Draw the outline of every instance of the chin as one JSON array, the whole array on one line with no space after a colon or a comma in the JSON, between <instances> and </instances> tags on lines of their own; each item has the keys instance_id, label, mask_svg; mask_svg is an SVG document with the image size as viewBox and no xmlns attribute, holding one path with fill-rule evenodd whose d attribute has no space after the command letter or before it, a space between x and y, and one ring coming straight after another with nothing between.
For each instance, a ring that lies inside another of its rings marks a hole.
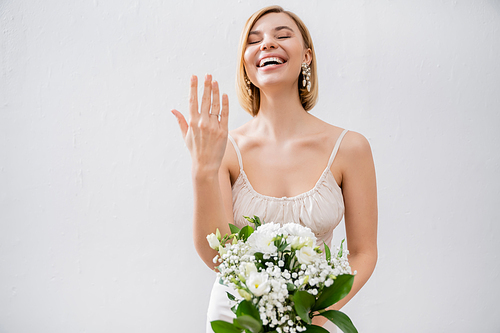
<instances>
[{"instance_id":1,"label":"chin","mask_svg":"<svg viewBox=\"0 0 500 333\"><path fill-rule=\"evenodd\" d=\"M266 78L266 79L258 81L259 85L257 87L262 90L266 90L266 88L273 88L281 86L286 87L294 84L297 85L298 80L292 81L294 80L287 80L283 78Z\"/></svg>"}]
</instances>

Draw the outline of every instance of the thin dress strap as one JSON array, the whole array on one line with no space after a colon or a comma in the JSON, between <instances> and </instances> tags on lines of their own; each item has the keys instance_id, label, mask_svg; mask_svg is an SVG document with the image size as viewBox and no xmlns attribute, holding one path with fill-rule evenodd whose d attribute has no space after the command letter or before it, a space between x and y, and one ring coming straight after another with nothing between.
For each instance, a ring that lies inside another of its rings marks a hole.
<instances>
[{"instance_id":1,"label":"thin dress strap","mask_svg":"<svg viewBox=\"0 0 500 333\"><path fill-rule=\"evenodd\" d=\"M228 137L234 147L235 150L238 158L238 162L240 167L240 170L243 170L243 166L241 154L239 149L235 141L232 137L232 136L228 134Z\"/></svg>"},{"instance_id":2,"label":"thin dress strap","mask_svg":"<svg viewBox=\"0 0 500 333\"><path fill-rule=\"evenodd\" d=\"M339 148L342 140L345 135L348 131L347 129L343 129L345 130L340 134L339 138L338 138L331 155L328 164L328 169L330 168L335 158Z\"/></svg>"}]
</instances>

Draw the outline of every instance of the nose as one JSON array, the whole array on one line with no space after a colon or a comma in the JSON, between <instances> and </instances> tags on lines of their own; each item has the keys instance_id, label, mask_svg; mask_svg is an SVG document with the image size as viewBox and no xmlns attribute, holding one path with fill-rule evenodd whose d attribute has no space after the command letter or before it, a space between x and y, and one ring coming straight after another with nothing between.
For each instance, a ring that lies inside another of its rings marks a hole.
<instances>
[{"instance_id":1,"label":"nose","mask_svg":"<svg viewBox=\"0 0 500 333\"><path fill-rule=\"evenodd\" d=\"M275 49L277 48L277 45L275 41L272 37L267 36L264 36L260 46L260 50Z\"/></svg>"}]
</instances>

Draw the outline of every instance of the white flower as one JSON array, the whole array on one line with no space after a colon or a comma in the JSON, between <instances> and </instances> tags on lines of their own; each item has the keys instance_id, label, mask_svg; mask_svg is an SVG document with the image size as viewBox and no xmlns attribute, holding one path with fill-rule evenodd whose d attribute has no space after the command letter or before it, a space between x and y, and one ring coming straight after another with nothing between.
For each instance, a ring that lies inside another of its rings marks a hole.
<instances>
[{"instance_id":1,"label":"white flower","mask_svg":"<svg viewBox=\"0 0 500 333\"><path fill-rule=\"evenodd\" d=\"M280 225L272 223L267 223L257 228L257 230L250 235L247 241L248 246L249 245L253 252L261 252L265 254L277 253L277 248L274 244L274 239L276 235L280 234L281 229Z\"/></svg>"},{"instance_id":2,"label":"white flower","mask_svg":"<svg viewBox=\"0 0 500 333\"><path fill-rule=\"evenodd\" d=\"M227 253L227 249L225 247L221 246L220 245L218 250L220 255L228 254Z\"/></svg>"},{"instance_id":3,"label":"white flower","mask_svg":"<svg viewBox=\"0 0 500 333\"><path fill-rule=\"evenodd\" d=\"M238 289L238 292L240 295L241 296L248 301L250 301L252 296L252 295L245 290L243 289Z\"/></svg>"},{"instance_id":4,"label":"white flower","mask_svg":"<svg viewBox=\"0 0 500 333\"><path fill-rule=\"evenodd\" d=\"M271 223L273 222L269 223L266 223L257 228L257 230L252 234L259 233L264 233L271 234L274 236L273 237L279 234L283 233L281 229L282 229L281 225L276 223Z\"/></svg>"},{"instance_id":5,"label":"white flower","mask_svg":"<svg viewBox=\"0 0 500 333\"><path fill-rule=\"evenodd\" d=\"M282 229L283 233L290 235L301 237L307 237L313 240L314 244L316 242L316 238L313 232L309 228L296 223L288 223L283 225L281 229Z\"/></svg>"},{"instance_id":6,"label":"white flower","mask_svg":"<svg viewBox=\"0 0 500 333\"><path fill-rule=\"evenodd\" d=\"M311 247L302 247L301 249L296 251L296 256L299 263L303 264L308 265L314 262L318 257L318 253Z\"/></svg>"},{"instance_id":7,"label":"white flower","mask_svg":"<svg viewBox=\"0 0 500 333\"><path fill-rule=\"evenodd\" d=\"M246 282L246 284L249 290L256 296L260 296L269 292L270 288L269 280L268 279L268 275L264 273L251 273Z\"/></svg>"},{"instance_id":8,"label":"white flower","mask_svg":"<svg viewBox=\"0 0 500 333\"><path fill-rule=\"evenodd\" d=\"M315 296L318 294L318 290L316 289L310 289L312 290L308 290L308 294L309 293Z\"/></svg>"},{"instance_id":9,"label":"white flower","mask_svg":"<svg viewBox=\"0 0 500 333\"><path fill-rule=\"evenodd\" d=\"M314 242L312 238L308 237L298 236L296 237L292 236L291 238L290 236L291 242L291 248L294 249L299 249L305 246L309 247L313 247Z\"/></svg>"},{"instance_id":10,"label":"white flower","mask_svg":"<svg viewBox=\"0 0 500 333\"><path fill-rule=\"evenodd\" d=\"M307 330L301 324L301 319L297 317L291 304L288 289L291 284L300 290L304 290L315 296L319 294L327 287L333 284L336 276L350 270L346 249L340 258L333 252L331 260L327 262L322 253L316 247L316 239L313 233L309 229L298 224L289 223L283 226L273 223L267 223L257 228L247 240L234 238L232 243L221 244L220 234L210 235L206 238L212 248L218 248L219 256L214 259L220 263L217 274L223 283L236 289L242 298L252 301L258 309L260 318L265 325L279 333L297 333ZM276 239L287 242L288 246L279 252L274 244ZM255 257L255 252L260 252L264 255Z\"/></svg>"},{"instance_id":11,"label":"white flower","mask_svg":"<svg viewBox=\"0 0 500 333\"><path fill-rule=\"evenodd\" d=\"M217 236L213 233L206 237L210 247L215 250L219 250L218 249L220 245L219 238L218 240Z\"/></svg>"},{"instance_id":12,"label":"white flower","mask_svg":"<svg viewBox=\"0 0 500 333\"><path fill-rule=\"evenodd\" d=\"M243 275L247 278L253 273L257 273L257 268L253 262L245 262L241 264L240 269L241 270Z\"/></svg>"},{"instance_id":13,"label":"white flower","mask_svg":"<svg viewBox=\"0 0 500 333\"><path fill-rule=\"evenodd\" d=\"M317 284L319 282L317 278L311 278L309 281L309 285L313 286Z\"/></svg>"}]
</instances>

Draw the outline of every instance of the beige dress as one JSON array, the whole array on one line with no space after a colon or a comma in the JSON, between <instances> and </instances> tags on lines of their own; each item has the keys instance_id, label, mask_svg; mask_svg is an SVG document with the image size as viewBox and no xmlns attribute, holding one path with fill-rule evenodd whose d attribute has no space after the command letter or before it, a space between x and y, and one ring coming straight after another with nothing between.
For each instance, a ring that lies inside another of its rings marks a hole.
<instances>
[{"instance_id":1,"label":"beige dress","mask_svg":"<svg viewBox=\"0 0 500 333\"><path fill-rule=\"evenodd\" d=\"M322 247L324 241L330 247L333 236L333 230L340 222L344 214L344 204L342 192L335 179L330 169L337 153L342 140L348 130L344 130L337 140L325 169L314 187L308 191L293 197L285 197L279 198L263 195L255 191L249 181L244 171L241 153L234 139L228 136L237 154L240 170L239 175L232 187L234 224L240 228L250 223L242 216L259 216L264 222L287 223L297 223L309 227L315 234L317 238L317 245ZM237 292L220 284L216 278L211 294L207 315L207 333L213 333L209 322L216 320L221 320L232 322L234 315L230 308L230 304L226 292L238 296ZM335 332L335 328L329 328L331 332Z\"/></svg>"}]
</instances>

